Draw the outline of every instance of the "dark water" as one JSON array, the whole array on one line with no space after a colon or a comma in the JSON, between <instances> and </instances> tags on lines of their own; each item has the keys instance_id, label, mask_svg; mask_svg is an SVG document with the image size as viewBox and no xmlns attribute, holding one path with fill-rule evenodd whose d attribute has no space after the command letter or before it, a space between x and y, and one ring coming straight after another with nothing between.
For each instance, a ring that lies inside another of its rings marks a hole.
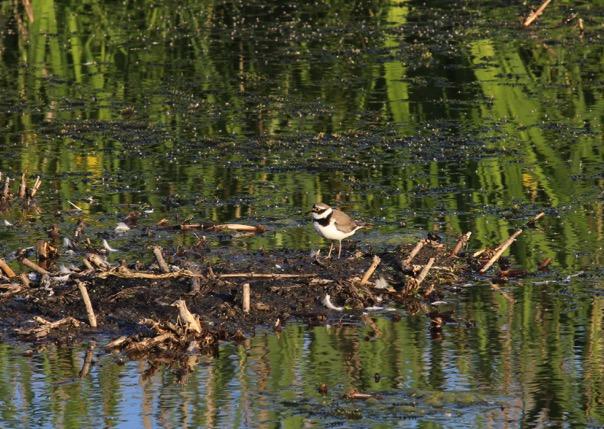
<instances>
[{"instance_id":1,"label":"dark water","mask_svg":"<svg viewBox=\"0 0 604 429\"><path fill-rule=\"evenodd\" d=\"M96 348L90 375L78 378L86 348L41 350L26 358L22 346L0 346L0 411L5 427L141 427L435 427L604 426L603 235L604 2L554 2L529 31L519 26L529 7L521 2L481 1L322 2L289 4L279 2L173 1L103 2L87 1L0 2L0 172L17 178L23 170L42 177L41 214L1 213L13 226L0 225L0 254L5 255L45 237L48 224L57 223L67 232L83 217L93 235L135 255L147 252L141 228L118 238L112 228L131 210L154 210L141 218L143 228L162 219L267 224L269 232L254 238L211 237L212 244L238 252L259 249L313 249L322 244L303 213L317 200L335 203L375 226L356 239L359 248L389 248L435 230L448 238L472 230L472 249L500 242L539 210L548 214L538 228L525 231L509 252L514 265L533 271L544 258L552 258L552 271L502 286L503 294L480 284L465 285L447 304L461 323L445 326L441 338L432 338L425 317L380 318L383 338L365 342L365 327L311 328L291 325L280 336L262 333L239 346L225 344L218 357L199 357L196 371L183 381L172 369L160 368L148 378L144 362L124 363ZM155 238L169 248L188 243L193 237L166 233ZM378 399L351 401L342 397L350 388L379 395ZM325 398L316 389L322 382L330 387ZM84 209L76 213L69 201Z\"/></svg>"}]
</instances>

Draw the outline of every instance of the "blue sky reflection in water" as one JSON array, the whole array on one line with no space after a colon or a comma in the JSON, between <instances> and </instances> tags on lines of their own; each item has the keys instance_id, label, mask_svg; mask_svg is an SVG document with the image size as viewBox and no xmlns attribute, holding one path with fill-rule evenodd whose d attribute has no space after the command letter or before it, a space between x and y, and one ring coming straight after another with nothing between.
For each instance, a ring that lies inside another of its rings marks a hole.
<instances>
[{"instance_id":1,"label":"blue sky reflection in water","mask_svg":"<svg viewBox=\"0 0 604 429\"><path fill-rule=\"evenodd\" d=\"M160 368L146 381L144 363L119 364L99 351L90 378L77 379L85 349L44 349L27 358L11 346L2 345L0 414L6 426L55 427L129 426L284 427L379 427L604 426L604 371L602 267L604 170L602 155L604 3L597 1L581 3L555 2L529 31L519 27L528 5L503 2L321 2L285 5L279 2L167 1L101 4L96 1L1 2L0 14L0 171L15 178L22 170L41 175L44 182L39 219L28 219L13 211L1 215L17 227L0 226L2 256L46 236L45 227L55 222L68 231L82 215L72 212L68 200L82 207L91 232L130 252L132 259L146 250L140 232L117 238L112 227L131 210L154 209L140 220L143 227L164 218L261 223L269 227L267 234L245 239L210 238L210 243L234 254L262 249L316 249L321 243L303 213L318 199L337 204L375 227L355 237L355 247L388 249L436 230L451 241L461 232L472 231L472 250L500 242L539 210L548 214L538 228L527 230L510 249L512 264L534 272L543 259L552 257L551 271L502 286L513 302L481 283L460 288L448 304L461 322L445 327L441 338L432 338L425 318L405 315L396 323L388 315L377 320L385 335L376 341L365 341L364 327L312 328L291 325L279 336L264 333L240 346L225 345L218 357L198 357L197 370L181 385L170 369ZM381 395L378 399L355 403L341 398L349 388ZM189 244L194 237L166 234L156 237L165 247ZM316 392L322 381L330 387L326 398Z\"/></svg>"}]
</instances>

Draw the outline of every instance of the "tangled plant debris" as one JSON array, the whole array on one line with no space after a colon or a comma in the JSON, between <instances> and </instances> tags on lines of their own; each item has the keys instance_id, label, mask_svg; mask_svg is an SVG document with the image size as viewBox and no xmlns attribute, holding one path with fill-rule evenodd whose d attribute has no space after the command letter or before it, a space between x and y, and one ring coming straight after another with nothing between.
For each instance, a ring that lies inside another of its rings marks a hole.
<instances>
[{"instance_id":1,"label":"tangled plant debris","mask_svg":"<svg viewBox=\"0 0 604 429\"><path fill-rule=\"evenodd\" d=\"M63 342L102 334L116 337L105 348L121 351L131 358L145 356L180 360L194 352L216 352L220 340L239 341L252 334L256 326L271 326L278 331L291 318L313 324L332 323L347 315L370 326L374 336L380 336L380 330L366 312L401 309L430 316L432 330L438 332L446 319L429 304L441 300L450 286L461 285L476 277L485 275L522 231L518 230L497 247L467 254L463 252L471 236L470 232L460 236L454 246L448 247L431 234L416 243L378 254L353 253L348 259L328 260L296 251L257 252L244 258L223 261L213 264L193 258L194 249L167 254L158 244L149 247L155 262L146 266L137 261L112 263L105 256L113 250L108 244L95 248L86 234L84 222L78 222L71 238L63 239L56 225L48 229L49 241L41 240L30 251L18 250L15 254L21 270L1 259L0 309L5 316L0 323L6 336L14 335L23 340ZM266 227L234 224L217 225L188 222L175 225L164 219L156 225L156 229L220 231L232 230L261 235ZM22 186L27 209L35 208L34 198L40 182L28 189L23 175ZM81 256L81 266L68 268L60 262L64 251ZM506 263L501 265L492 285L513 274ZM136 213L130 213L123 224L135 225ZM534 222L543 217L541 212L529 222ZM279 272L272 272L266 267L279 267ZM9 189L7 203L12 203ZM192 363L186 359L186 368Z\"/></svg>"}]
</instances>

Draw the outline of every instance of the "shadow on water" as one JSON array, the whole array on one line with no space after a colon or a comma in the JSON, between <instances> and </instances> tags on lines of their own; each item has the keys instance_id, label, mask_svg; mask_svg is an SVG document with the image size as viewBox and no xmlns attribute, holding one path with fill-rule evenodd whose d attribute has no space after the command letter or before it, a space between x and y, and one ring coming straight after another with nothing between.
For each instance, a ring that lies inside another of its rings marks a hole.
<instances>
[{"instance_id":1,"label":"shadow on water","mask_svg":"<svg viewBox=\"0 0 604 429\"><path fill-rule=\"evenodd\" d=\"M42 213L30 218L14 210L0 215L14 226L0 225L1 256L46 237L46 227L55 223L68 232L83 218L94 236L139 257L148 253L145 229L161 219L263 223L270 231L252 238L216 237L210 245L230 247L232 253L262 249L312 249L323 245L303 214L317 199L337 204L374 225L354 245L386 249L434 230L450 238L472 230L471 249L500 243L537 211L547 212L542 226L526 231L509 250L513 263L534 272L544 258L552 258L552 272L502 286L514 301L481 284L461 288L449 304L459 324L445 326L441 337L431 336L425 319L408 316L397 322L386 315L377 320L384 336L366 342L364 328L347 325L314 329L291 324L279 336L264 332L240 345L225 344L217 357L193 357L198 368L184 381L168 368L150 372L142 362L124 362L95 348L90 374L79 378L86 351L47 345L24 357L22 346L0 345L0 413L7 426L103 426L312 427L450 427L570 425L604 425L603 313L602 272L604 166L602 148L604 2L552 4L531 30L519 28L527 5L504 2L331 1L302 4L254 1L143 1L106 4L88 0L10 1L0 3L0 171L15 178L22 171L41 175L45 185L39 197ZM145 211L138 229L123 238L115 235L112 228L131 210ZM193 236L164 233L154 238L169 250L191 243ZM343 398L351 388L378 396L364 402ZM316 390L321 382L329 387L325 397ZM585 275L565 281L566 276L581 271Z\"/></svg>"}]
</instances>

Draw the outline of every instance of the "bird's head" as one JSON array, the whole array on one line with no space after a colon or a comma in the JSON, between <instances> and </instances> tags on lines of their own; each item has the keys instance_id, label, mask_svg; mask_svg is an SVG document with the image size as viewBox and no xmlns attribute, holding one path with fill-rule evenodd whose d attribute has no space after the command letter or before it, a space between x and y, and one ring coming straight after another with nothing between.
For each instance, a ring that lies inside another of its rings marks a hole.
<instances>
[{"instance_id":1,"label":"bird's head","mask_svg":"<svg viewBox=\"0 0 604 429\"><path fill-rule=\"evenodd\" d=\"M333 210L332 209L329 205L322 203L315 203L312 208L311 211L312 215L314 219L322 219L327 217L331 214Z\"/></svg>"}]
</instances>

